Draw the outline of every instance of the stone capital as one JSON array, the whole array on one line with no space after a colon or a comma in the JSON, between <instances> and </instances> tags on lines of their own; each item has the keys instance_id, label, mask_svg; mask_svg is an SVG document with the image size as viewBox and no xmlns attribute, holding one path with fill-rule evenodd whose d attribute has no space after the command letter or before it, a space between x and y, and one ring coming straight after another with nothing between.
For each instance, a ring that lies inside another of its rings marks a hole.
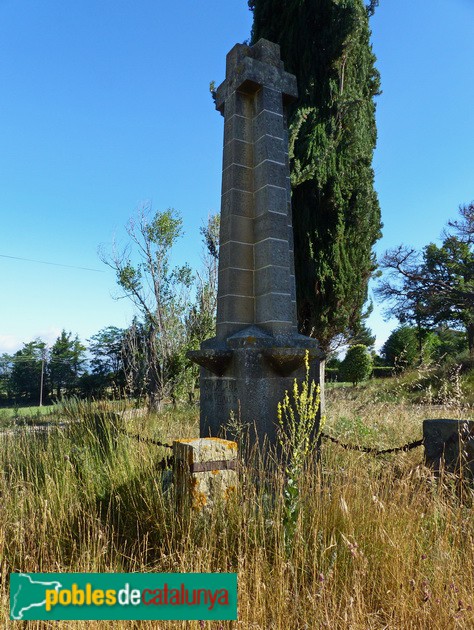
<instances>
[{"instance_id":1,"label":"stone capital","mask_svg":"<svg viewBox=\"0 0 474 630\"><path fill-rule=\"evenodd\" d=\"M283 100L286 104L296 99L298 95L296 77L284 70L283 63L280 59L280 50L279 46L261 38L253 47L241 44L236 44L227 55L226 70L226 79L218 88L216 92L216 109L224 114L224 106L227 99L233 92L238 91L249 94L256 92L262 86L269 86L273 89L281 92Z\"/></svg>"}]
</instances>

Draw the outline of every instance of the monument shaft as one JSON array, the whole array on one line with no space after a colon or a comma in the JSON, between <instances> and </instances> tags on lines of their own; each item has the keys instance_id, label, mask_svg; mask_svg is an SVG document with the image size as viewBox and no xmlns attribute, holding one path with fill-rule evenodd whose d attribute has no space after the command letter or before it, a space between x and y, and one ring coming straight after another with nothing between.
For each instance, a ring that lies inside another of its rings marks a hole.
<instances>
[{"instance_id":1,"label":"monument shaft","mask_svg":"<svg viewBox=\"0 0 474 630\"><path fill-rule=\"evenodd\" d=\"M227 61L227 78L217 91L217 107L225 117L223 163L220 250L217 320L217 338L223 339L246 326L255 324L271 334L296 333L296 310L288 158L287 128L283 99L295 98L297 94L295 77L284 72L277 47L267 42L260 42L251 49L238 44L229 54Z\"/></svg>"}]
</instances>

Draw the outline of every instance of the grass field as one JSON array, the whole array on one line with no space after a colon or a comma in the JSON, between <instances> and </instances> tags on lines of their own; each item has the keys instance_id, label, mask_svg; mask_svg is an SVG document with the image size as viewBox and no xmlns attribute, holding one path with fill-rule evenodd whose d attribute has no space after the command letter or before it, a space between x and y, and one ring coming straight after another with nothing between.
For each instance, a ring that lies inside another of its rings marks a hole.
<instances>
[{"instance_id":1,"label":"grass field","mask_svg":"<svg viewBox=\"0 0 474 630\"><path fill-rule=\"evenodd\" d=\"M164 449L119 436L117 440L108 432L110 414L106 405L69 404L61 411L77 422L40 438L29 435L27 431L0 439L0 557L1 565L0 626L18 627L8 620L8 574L13 571L131 571L182 572L237 571L239 588L239 620L235 622L24 622L22 628L158 628L333 629L472 629L474 625L474 529L472 491L448 477L436 482L422 463L423 449L379 457L345 450L323 440L320 462L311 463L299 480L298 514L289 540L285 512L285 476L275 464L254 452L244 457L238 494L207 523L190 514L176 514L172 493L163 493L157 462L166 454ZM455 395L444 405L414 404L393 392L400 384L354 388L340 387L327 390L327 431L345 442L382 448L399 445L421 437L421 421L425 418L447 417L472 418L472 409ZM153 416L133 417L126 422L128 430L165 441L198 435L198 409L188 408Z\"/></svg>"},{"instance_id":2,"label":"grass field","mask_svg":"<svg viewBox=\"0 0 474 630\"><path fill-rule=\"evenodd\" d=\"M57 406L51 405L46 405L44 406L8 407L0 408L0 427L9 427L24 424L43 424L51 420L57 419Z\"/></svg>"}]
</instances>

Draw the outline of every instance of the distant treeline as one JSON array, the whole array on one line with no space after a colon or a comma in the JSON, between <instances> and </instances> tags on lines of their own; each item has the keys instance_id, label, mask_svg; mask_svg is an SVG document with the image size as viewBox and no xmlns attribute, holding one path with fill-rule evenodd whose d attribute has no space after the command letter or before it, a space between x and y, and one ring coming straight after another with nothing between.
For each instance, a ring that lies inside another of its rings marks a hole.
<instances>
[{"instance_id":1,"label":"distant treeline","mask_svg":"<svg viewBox=\"0 0 474 630\"><path fill-rule=\"evenodd\" d=\"M5 405L46 403L66 397L95 398L145 397L149 386L150 372L148 347L150 335L146 325L136 320L125 330L114 326L106 327L90 338L85 345L77 336L64 330L51 347L39 338L27 343L17 353L0 355L0 404ZM196 367L185 359L185 352L192 344L192 340L188 339L189 345L183 343L173 357L173 365L169 367L169 397L175 400L182 397L192 398L198 374Z\"/></svg>"},{"instance_id":2,"label":"distant treeline","mask_svg":"<svg viewBox=\"0 0 474 630\"><path fill-rule=\"evenodd\" d=\"M371 360L368 364L365 377L380 378L386 378L399 374L403 371L423 365L458 365L461 370L467 370L473 367L468 345L467 335L464 331L456 330L446 327L438 327L432 330L405 325L399 327L393 331L381 349L379 356L373 350L370 354ZM328 360L326 370L326 381L331 382L351 380L347 378L347 362L351 349L350 345L348 353L344 361L334 356ZM353 357L350 363L357 363L361 360ZM352 368L358 372L358 365Z\"/></svg>"}]
</instances>

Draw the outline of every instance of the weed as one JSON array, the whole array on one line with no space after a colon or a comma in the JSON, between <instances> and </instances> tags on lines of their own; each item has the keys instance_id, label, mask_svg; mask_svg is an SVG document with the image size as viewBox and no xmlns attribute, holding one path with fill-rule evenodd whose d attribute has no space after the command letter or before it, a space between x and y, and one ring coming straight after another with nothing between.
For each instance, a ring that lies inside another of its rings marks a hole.
<instances>
[{"instance_id":1,"label":"weed","mask_svg":"<svg viewBox=\"0 0 474 630\"><path fill-rule=\"evenodd\" d=\"M286 482L284 488L284 507L283 520L287 553L291 550L293 543L300 507L299 503L301 478L310 457L314 454L324 423L324 418L320 419L318 427L318 415L320 404L320 388L310 379L309 354L306 350L305 359L305 379L300 386L295 378L291 399L287 390L282 401L278 404L279 442L283 452L283 458L287 461L286 472Z\"/></svg>"}]
</instances>

